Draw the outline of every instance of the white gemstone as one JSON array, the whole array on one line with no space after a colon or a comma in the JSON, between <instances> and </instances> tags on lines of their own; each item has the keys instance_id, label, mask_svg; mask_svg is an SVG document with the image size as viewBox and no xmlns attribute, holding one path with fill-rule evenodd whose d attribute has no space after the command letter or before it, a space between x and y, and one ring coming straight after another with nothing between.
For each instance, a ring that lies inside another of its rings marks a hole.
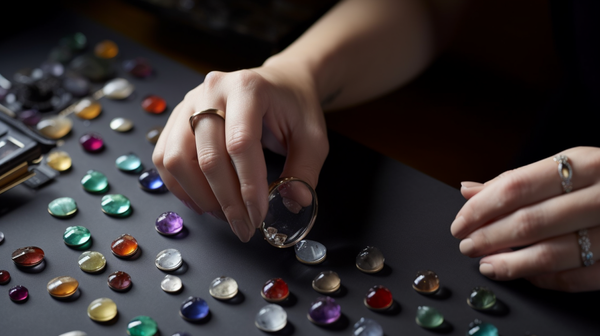
<instances>
[{"instance_id":1,"label":"white gemstone","mask_svg":"<svg viewBox=\"0 0 600 336\"><path fill-rule=\"evenodd\" d=\"M134 89L134 86L130 82L123 78L116 78L106 83L102 90L105 96L111 99L124 99L130 96Z\"/></svg>"},{"instance_id":2,"label":"white gemstone","mask_svg":"<svg viewBox=\"0 0 600 336\"><path fill-rule=\"evenodd\" d=\"M378 323L371 319L362 317L354 326L354 330L353 335L356 336L382 336L384 335L382 327Z\"/></svg>"},{"instance_id":3,"label":"white gemstone","mask_svg":"<svg viewBox=\"0 0 600 336\"><path fill-rule=\"evenodd\" d=\"M132 129L133 127L133 123L130 119L122 118L118 117L120 118L115 118L111 120L110 124L110 128L115 131L120 132L126 132Z\"/></svg>"},{"instance_id":4,"label":"white gemstone","mask_svg":"<svg viewBox=\"0 0 600 336\"><path fill-rule=\"evenodd\" d=\"M264 331L269 332L274 332L278 331L282 329L286 326L287 322L287 315L285 311L281 306L274 304L270 304L265 306L260 310L256 316L255 323L256 327Z\"/></svg>"},{"instance_id":5,"label":"white gemstone","mask_svg":"<svg viewBox=\"0 0 600 336\"><path fill-rule=\"evenodd\" d=\"M222 276L213 280L210 286L209 291L210 295L218 299L229 299L234 297L238 292L238 285L236 281L232 278L224 276Z\"/></svg>"},{"instance_id":6,"label":"white gemstone","mask_svg":"<svg viewBox=\"0 0 600 336\"><path fill-rule=\"evenodd\" d=\"M87 333L86 333L82 331L72 331L58 335L61 336L87 336Z\"/></svg>"},{"instance_id":7,"label":"white gemstone","mask_svg":"<svg viewBox=\"0 0 600 336\"><path fill-rule=\"evenodd\" d=\"M325 260L327 250L325 246L318 242L310 240L303 240L295 245L295 251L297 259L302 262L308 264L316 264L321 262Z\"/></svg>"},{"instance_id":8,"label":"white gemstone","mask_svg":"<svg viewBox=\"0 0 600 336\"><path fill-rule=\"evenodd\" d=\"M155 264L158 269L165 271L173 271L177 269L182 265L183 261L181 253L178 250L170 248L171 249L166 249L160 252L157 256L155 260Z\"/></svg>"},{"instance_id":9,"label":"white gemstone","mask_svg":"<svg viewBox=\"0 0 600 336\"><path fill-rule=\"evenodd\" d=\"M166 292L172 293L177 292L181 289L183 285L181 280L179 277L171 275L166 275L161 282L161 289Z\"/></svg>"}]
</instances>

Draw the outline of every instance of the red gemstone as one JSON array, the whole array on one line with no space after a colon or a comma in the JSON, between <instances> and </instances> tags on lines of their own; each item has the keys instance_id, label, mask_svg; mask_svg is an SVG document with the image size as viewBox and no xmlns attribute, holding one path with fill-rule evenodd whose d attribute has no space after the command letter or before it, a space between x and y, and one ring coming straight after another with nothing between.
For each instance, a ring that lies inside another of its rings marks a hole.
<instances>
[{"instance_id":1,"label":"red gemstone","mask_svg":"<svg viewBox=\"0 0 600 336\"><path fill-rule=\"evenodd\" d=\"M371 288L366 295L365 302L368 307L374 309L385 309L391 306L393 302L393 298L391 292L384 286L379 285Z\"/></svg>"},{"instance_id":2,"label":"red gemstone","mask_svg":"<svg viewBox=\"0 0 600 336\"><path fill-rule=\"evenodd\" d=\"M30 267L35 266L39 264L43 261L44 257L44 252L40 247L28 246L30 247L25 247L15 250L12 254L12 258L13 262L19 266L26 267Z\"/></svg>"},{"instance_id":3,"label":"red gemstone","mask_svg":"<svg viewBox=\"0 0 600 336\"><path fill-rule=\"evenodd\" d=\"M288 297L289 293L288 285L280 278L275 278L267 281L263 286L261 294L266 301L280 301L284 300Z\"/></svg>"},{"instance_id":4,"label":"red gemstone","mask_svg":"<svg viewBox=\"0 0 600 336\"><path fill-rule=\"evenodd\" d=\"M103 145L104 143L102 138L100 135L93 133L87 133L80 137L79 141L82 146L86 151L91 152L97 152L103 149Z\"/></svg>"},{"instance_id":5,"label":"red gemstone","mask_svg":"<svg viewBox=\"0 0 600 336\"><path fill-rule=\"evenodd\" d=\"M158 96L154 95L150 95L145 98L144 99L141 104L143 109L148 112L151 113L155 114L159 114L164 112L166 108L166 101L162 98Z\"/></svg>"},{"instance_id":6,"label":"red gemstone","mask_svg":"<svg viewBox=\"0 0 600 336\"><path fill-rule=\"evenodd\" d=\"M11 278L10 274L8 271L4 270L0 270L0 285L3 285L9 282Z\"/></svg>"},{"instance_id":7,"label":"red gemstone","mask_svg":"<svg viewBox=\"0 0 600 336\"><path fill-rule=\"evenodd\" d=\"M118 291L122 291L126 290L130 287L132 283L130 275L125 272L121 271L116 271L108 276L108 286L112 289Z\"/></svg>"},{"instance_id":8,"label":"red gemstone","mask_svg":"<svg viewBox=\"0 0 600 336\"><path fill-rule=\"evenodd\" d=\"M135 58L137 59L129 60L125 61L123 65L126 71L132 75L139 78L145 78L149 77L152 73L152 67L146 59L142 58Z\"/></svg>"}]
</instances>

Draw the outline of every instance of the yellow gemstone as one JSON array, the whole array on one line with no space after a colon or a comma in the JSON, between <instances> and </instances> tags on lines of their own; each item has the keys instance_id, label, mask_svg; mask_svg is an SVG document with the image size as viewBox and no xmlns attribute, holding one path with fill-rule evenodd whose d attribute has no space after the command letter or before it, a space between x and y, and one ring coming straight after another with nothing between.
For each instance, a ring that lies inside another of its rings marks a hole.
<instances>
[{"instance_id":1,"label":"yellow gemstone","mask_svg":"<svg viewBox=\"0 0 600 336\"><path fill-rule=\"evenodd\" d=\"M63 298L68 297L72 295L77 291L79 284L77 280L69 276L59 276L49 281L47 285L47 290L50 295L59 298Z\"/></svg>"},{"instance_id":2,"label":"yellow gemstone","mask_svg":"<svg viewBox=\"0 0 600 336\"><path fill-rule=\"evenodd\" d=\"M80 257L78 258L78 262L80 267L84 272L93 273L101 271L106 265L106 260L104 256L100 252L92 251L87 251L82 253Z\"/></svg>"},{"instance_id":3,"label":"yellow gemstone","mask_svg":"<svg viewBox=\"0 0 600 336\"><path fill-rule=\"evenodd\" d=\"M46 159L47 165L56 170L60 172L66 171L72 167L72 160L68 153L61 151L56 151L49 153Z\"/></svg>"},{"instance_id":4,"label":"yellow gemstone","mask_svg":"<svg viewBox=\"0 0 600 336\"><path fill-rule=\"evenodd\" d=\"M75 105L74 114L78 117L82 119L88 120L96 118L100 114L102 109L101 104L97 101L93 99L89 98L84 98Z\"/></svg>"},{"instance_id":5,"label":"yellow gemstone","mask_svg":"<svg viewBox=\"0 0 600 336\"><path fill-rule=\"evenodd\" d=\"M117 314L117 307L115 303L111 299L107 298L100 298L91 302L87 309L87 313L90 318L95 321L100 322L104 322L112 320Z\"/></svg>"},{"instance_id":6,"label":"yellow gemstone","mask_svg":"<svg viewBox=\"0 0 600 336\"><path fill-rule=\"evenodd\" d=\"M36 125L37 130L44 136L51 139L59 139L63 137L68 134L71 130L73 125L71 119L59 116L48 118L41 121Z\"/></svg>"},{"instance_id":7,"label":"yellow gemstone","mask_svg":"<svg viewBox=\"0 0 600 336\"><path fill-rule=\"evenodd\" d=\"M119 50L117 44L112 41L108 40L104 40L96 45L94 51L96 56L102 58L108 59L113 58L117 55Z\"/></svg>"}]
</instances>

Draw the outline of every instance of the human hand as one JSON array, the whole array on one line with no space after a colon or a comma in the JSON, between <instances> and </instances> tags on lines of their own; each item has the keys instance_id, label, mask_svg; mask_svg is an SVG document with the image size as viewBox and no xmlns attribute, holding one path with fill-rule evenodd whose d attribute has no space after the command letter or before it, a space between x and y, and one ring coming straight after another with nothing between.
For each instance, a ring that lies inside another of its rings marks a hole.
<instances>
[{"instance_id":1,"label":"human hand","mask_svg":"<svg viewBox=\"0 0 600 336\"><path fill-rule=\"evenodd\" d=\"M468 200L459 212L451 226L452 235L461 240L460 251L470 257L482 257L479 270L483 275L496 280L509 280L524 277L538 287L571 292L591 291L600 289L600 263L583 267L578 231L586 228L591 242L590 250L596 258L600 255L600 148L590 147L576 147L560 153L567 156L572 169L572 191L564 194L560 176L557 172L557 163L550 158L507 172L484 184L464 182L461 192ZM510 248L523 247L514 251Z\"/></svg>"},{"instance_id":2,"label":"human hand","mask_svg":"<svg viewBox=\"0 0 600 336\"><path fill-rule=\"evenodd\" d=\"M189 92L184 99L173 111L160 137L153 154L153 161L168 189L186 205L201 214L205 212L230 223L232 230L242 241L247 242L262 223L268 209L268 190L266 166L262 150L263 146L277 153L287 156L282 176L300 178L315 188L320 170L328 153L328 143L323 113L311 77L297 66L278 67L264 66L259 68L228 73L216 72L209 73L202 84ZM196 117L195 137L190 128L189 119L194 112L214 108L225 111L225 121L216 115L203 115Z\"/></svg>"}]
</instances>

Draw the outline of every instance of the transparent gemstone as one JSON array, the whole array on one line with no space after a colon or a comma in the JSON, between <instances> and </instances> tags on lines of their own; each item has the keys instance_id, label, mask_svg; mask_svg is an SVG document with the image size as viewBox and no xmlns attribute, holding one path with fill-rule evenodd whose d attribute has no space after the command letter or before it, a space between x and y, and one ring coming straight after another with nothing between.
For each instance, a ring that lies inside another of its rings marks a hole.
<instances>
[{"instance_id":1,"label":"transparent gemstone","mask_svg":"<svg viewBox=\"0 0 600 336\"><path fill-rule=\"evenodd\" d=\"M91 237L90 231L86 228L82 226L70 226L66 228L66 229L63 235L63 239L66 245L71 246L75 246L75 247L83 245L89 242Z\"/></svg>"},{"instance_id":2,"label":"transparent gemstone","mask_svg":"<svg viewBox=\"0 0 600 336\"><path fill-rule=\"evenodd\" d=\"M106 214L119 217L127 216L130 212L131 206L130 200L126 196L119 194L110 194L102 197L101 203L102 211Z\"/></svg>"},{"instance_id":3,"label":"transparent gemstone","mask_svg":"<svg viewBox=\"0 0 600 336\"><path fill-rule=\"evenodd\" d=\"M383 310L388 308L392 305L393 301L393 297L390 291L385 286L378 285L369 289L366 295L364 303L365 303L367 307L372 309L379 310Z\"/></svg>"},{"instance_id":4,"label":"transparent gemstone","mask_svg":"<svg viewBox=\"0 0 600 336\"><path fill-rule=\"evenodd\" d=\"M76 104L73 113L78 117L85 120L90 120L98 117L102 110L101 104L93 98L88 97L81 100Z\"/></svg>"},{"instance_id":5,"label":"transparent gemstone","mask_svg":"<svg viewBox=\"0 0 600 336\"><path fill-rule=\"evenodd\" d=\"M213 280L210 285L209 290L210 295L217 299L225 300L230 299L237 295L238 291L238 285L236 281L230 277L222 276Z\"/></svg>"},{"instance_id":6,"label":"transparent gemstone","mask_svg":"<svg viewBox=\"0 0 600 336\"><path fill-rule=\"evenodd\" d=\"M94 251L84 251L78 259L78 263L81 270L85 272L91 273L95 273L103 270L106 265L106 260L104 256L100 252Z\"/></svg>"},{"instance_id":7,"label":"transparent gemstone","mask_svg":"<svg viewBox=\"0 0 600 336\"><path fill-rule=\"evenodd\" d=\"M96 82L103 81L113 76L115 72L113 62L87 54L83 54L74 58L69 64L70 69L74 72L91 80Z\"/></svg>"},{"instance_id":8,"label":"transparent gemstone","mask_svg":"<svg viewBox=\"0 0 600 336\"><path fill-rule=\"evenodd\" d=\"M204 319L209 313L209 308L207 302L201 298L195 297L190 296L184 301L180 307L180 314L185 320L194 321L198 321Z\"/></svg>"},{"instance_id":9,"label":"transparent gemstone","mask_svg":"<svg viewBox=\"0 0 600 336\"><path fill-rule=\"evenodd\" d=\"M166 292L170 293L174 293L179 291L182 289L183 285L181 280L179 277L171 275L166 275L161 282L161 289Z\"/></svg>"},{"instance_id":10,"label":"transparent gemstone","mask_svg":"<svg viewBox=\"0 0 600 336\"><path fill-rule=\"evenodd\" d=\"M371 319L362 317L359 321L354 324L354 328L353 335L356 336L384 336L383 330L381 326L375 321Z\"/></svg>"},{"instance_id":11,"label":"transparent gemstone","mask_svg":"<svg viewBox=\"0 0 600 336\"><path fill-rule=\"evenodd\" d=\"M183 220L176 212L168 211L161 214L157 219L155 223L155 227L157 231L161 234L166 235L174 235L179 233L183 228Z\"/></svg>"},{"instance_id":12,"label":"transparent gemstone","mask_svg":"<svg viewBox=\"0 0 600 336\"><path fill-rule=\"evenodd\" d=\"M287 314L284 309L280 306L275 304L269 304L260 309L255 319L255 324L258 329L268 332L276 332L283 329L287 323Z\"/></svg>"},{"instance_id":13,"label":"transparent gemstone","mask_svg":"<svg viewBox=\"0 0 600 336\"><path fill-rule=\"evenodd\" d=\"M182 265L183 261L181 253L178 250L171 248L159 252L155 260L155 264L158 269L165 271L173 271L177 269Z\"/></svg>"},{"instance_id":14,"label":"transparent gemstone","mask_svg":"<svg viewBox=\"0 0 600 336\"><path fill-rule=\"evenodd\" d=\"M340 318L341 314L341 309L340 305L335 302L335 300L328 296L326 297L320 297L315 301L311 303L308 315L309 320L312 322L325 325L330 324L336 321Z\"/></svg>"},{"instance_id":15,"label":"transparent gemstone","mask_svg":"<svg viewBox=\"0 0 600 336\"><path fill-rule=\"evenodd\" d=\"M155 127L154 127L149 130L146 135L146 139L152 144L156 144L163 130L163 127L159 126Z\"/></svg>"},{"instance_id":16,"label":"transparent gemstone","mask_svg":"<svg viewBox=\"0 0 600 336\"><path fill-rule=\"evenodd\" d=\"M61 336L88 336L87 333L86 333L82 331L72 331L58 335Z\"/></svg>"},{"instance_id":17,"label":"transparent gemstone","mask_svg":"<svg viewBox=\"0 0 600 336\"><path fill-rule=\"evenodd\" d=\"M125 291L131 286L132 282L130 275L128 273L121 271L117 271L112 273L108 276L107 283L110 288L116 291Z\"/></svg>"},{"instance_id":18,"label":"transparent gemstone","mask_svg":"<svg viewBox=\"0 0 600 336\"><path fill-rule=\"evenodd\" d=\"M356 259L356 265L358 269L364 272L369 273L374 273L378 272L383 269L385 260L383 255L380 250L375 247L368 246L360 251Z\"/></svg>"},{"instance_id":19,"label":"transparent gemstone","mask_svg":"<svg viewBox=\"0 0 600 336\"><path fill-rule=\"evenodd\" d=\"M67 217L71 216L77 212L78 208L76 203L74 199L69 197L61 197L51 201L48 205L48 212L52 215L56 217Z\"/></svg>"},{"instance_id":20,"label":"transparent gemstone","mask_svg":"<svg viewBox=\"0 0 600 336\"><path fill-rule=\"evenodd\" d=\"M466 336L499 336L499 332L497 328L493 325L489 323L483 322L477 319L469 324L469 329Z\"/></svg>"},{"instance_id":21,"label":"transparent gemstone","mask_svg":"<svg viewBox=\"0 0 600 336\"><path fill-rule=\"evenodd\" d=\"M5 237L4 233L0 231L0 244L2 244L5 238Z\"/></svg>"},{"instance_id":22,"label":"transparent gemstone","mask_svg":"<svg viewBox=\"0 0 600 336\"><path fill-rule=\"evenodd\" d=\"M54 297L60 298L64 298L72 296L77 290L79 286L79 284L77 280L69 276L59 276L49 281L47 285L47 290L50 295Z\"/></svg>"},{"instance_id":23,"label":"transparent gemstone","mask_svg":"<svg viewBox=\"0 0 600 336\"><path fill-rule=\"evenodd\" d=\"M129 73L135 77L140 78L147 78L152 74L153 70L151 65L146 59L142 58L136 58L132 60L127 60L123 62L123 68Z\"/></svg>"},{"instance_id":24,"label":"transparent gemstone","mask_svg":"<svg viewBox=\"0 0 600 336\"><path fill-rule=\"evenodd\" d=\"M482 310L488 309L494 306L496 302L496 297L492 290L486 287L480 286L482 287L476 287L472 290L470 295L467 299L467 302L472 308Z\"/></svg>"},{"instance_id":25,"label":"transparent gemstone","mask_svg":"<svg viewBox=\"0 0 600 336\"><path fill-rule=\"evenodd\" d=\"M108 98L113 99L123 99L127 98L131 95L134 90L134 86L130 82L123 78L115 78L104 85L103 90L104 95Z\"/></svg>"},{"instance_id":26,"label":"transparent gemstone","mask_svg":"<svg viewBox=\"0 0 600 336\"><path fill-rule=\"evenodd\" d=\"M158 330L157 324L151 317L145 316L137 316L131 320L128 324L127 328L127 332L129 336L151 336L156 334Z\"/></svg>"},{"instance_id":27,"label":"transparent gemstone","mask_svg":"<svg viewBox=\"0 0 600 336\"><path fill-rule=\"evenodd\" d=\"M104 142L102 138L99 134L93 133L86 133L80 137L79 141L84 150L88 152L98 152L102 150L104 146Z\"/></svg>"},{"instance_id":28,"label":"transparent gemstone","mask_svg":"<svg viewBox=\"0 0 600 336\"><path fill-rule=\"evenodd\" d=\"M119 51L118 47L116 43L110 40L105 40L100 42L95 46L94 51L95 55L98 57L108 59L114 58L118 53Z\"/></svg>"},{"instance_id":29,"label":"transparent gemstone","mask_svg":"<svg viewBox=\"0 0 600 336\"><path fill-rule=\"evenodd\" d=\"M118 157L115 162L118 169L125 172L135 172L141 170L142 164L141 159L137 155L133 154L126 154Z\"/></svg>"},{"instance_id":30,"label":"transparent gemstone","mask_svg":"<svg viewBox=\"0 0 600 336\"><path fill-rule=\"evenodd\" d=\"M9 289L9 296L12 301L19 302L25 301L29 296L29 292L27 288L23 286L19 285L18 285Z\"/></svg>"},{"instance_id":31,"label":"transparent gemstone","mask_svg":"<svg viewBox=\"0 0 600 336\"><path fill-rule=\"evenodd\" d=\"M72 164L72 160L69 154L63 151L55 151L47 155L46 161L47 165L56 170L60 172L64 172L71 168Z\"/></svg>"},{"instance_id":32,"label":"transparent gemstone","mask_svg":"<svg viewBox=\"0 0 600 336\"><path fill-rule=\"evenodd\" d=\"M69 133L73 127L73 123L71 119L59 116L55 116L43 120L39 122L36 126L37 130L44 136L50 139L59 139L63 137Z\"/></svg>"},{"instance_id":33,"label":"transparent gemstone","mask_svg":"<svg viewBox=\"0 0 600 336\"><path fill-rule=\"evenodd\" d=\"M106 176L102 173L98 171L93 170L89 170L83 178L82 177L81 183L84 189L89 192L96 193L100 193L105 192L108 188L108 180Z\"/></svg>"},{"instance_id":34,"label":"transparent gemstone","mask_svg":"<svg viewBox=\"0 0 600 336\"><path fill-rule=\"evenodd\" d=\"M37 265L41 263L44 259L45 253L41 248L32 246L25 247L19 248L12 253L12 259L14 263L18 266L25 267L32 267Z\"/></svg>"},{"instance_id":35,"label":"transparent gemstone","mask_svg":"<svg viewBox=\"0 0 600 336\"><path fill-rule=\"evenodd\" d=\"M439 279L436 273L427 269L426 271L418 271L416 277L413 282L413 288L417 291L421 293L428 294L434 293L440 288L440 284Z\"/></svg>"},{"instance_id":36,"label":"transparent gemstone","mask_svg":"<svg viewBox=\"0 0 600 336\"><path fill-rule=\"evenodd\" d=\"M6 284L11 280L11 276L9 272L5 270L0 270L0 285L2 285Z\"/></svg>"},{"instance_id":37,"label":"transparent gemstone","mask_svg":"<svg viewBox=\"0 0 600 336\"><path fill-rule=\"evenodd\" d=\"M264 284L261 292L261 296L266 300L270 302L279 302L284 300L288 298L289 294L289 289L287 283L283 279L279 278L274 278L269 280Z\"/></svg>"},{"instance_id":38,"label":"transparent gemstone","mask_svg":"<svg viewBox=\"0 0 600 336\"><path fill-rule=\"evenodd\" d=\"M339 276L336 272L332 271L323 271L316 276L312 282L313 289L320 293L325 294L336 292L340 288L341 284L341 280Z\"/></svg>"},{"instance_id":39,"label":"transparent gemstone","mask_svg":"<svg viewBox=\"0 0 600 336\"><path fill-rule=\"evenodd\" d=\"M326 247L322 244L318 242L310 240L302 240L295 245L295 251L297 259L301 262L308 264L317 264L322 262L325 260L327 251Z\"/></svg>"},{"instance_id":40,"label":"transparent gemstone","mask_svg":"<svg viewBox=\"0 0 600 336\"><path fill-rule=\"evenodd\" d=\"M123 234L111 243L111 250L114 255L118 257L129 257L136 253L138 249L138 243L136 239L132 236L128 234Z\"/></svg>"},{"instance_id":41,"label":"transparent gemstone","mask_svg":"<svg viewBox=\"0 0 600 336\"><path fill-rule=\"evenodd\" d=\"M434 308L426 306L419 306L417 310L416 317L416 323L421 326L425 328L435 328L440 326L444 322L444 318L442 314Z\"/></svg>"},{"instance_id":42,"label":"transparent gemstone","mask_svg":"<svg viewBox=\"0 0 600 336\"><path fill-rule=\"evenodd\" d=\"M133 127L133 122L129 119L119 117L111 120L110 124L110 128L115 131L120 132L126 132L130 131Z\"/></svg>"},{"instance_id":43,"label":"transparent gemstone","mask_svg":"<svg viewBox=\"0 0 600 336\"><path fill-rule=\"evenodd\" d=\"M141 105L144 110L149 113L156 114L160 114L164 112L166 108L166 101L162 98L156 95L150 95L146 97L142 101Z\"/></svg>"},{"instance_id":44,"label":"transparent gemstone","mask_svg":"<svg viewBox=\"0 0 600 336\"><path fill-rule=\"evenodd\" d=\"M115 303L111 299L107 298L98 298L90 303L87 309L87 313L90 318L91 319L98 322L106 322L112 320L117 314L117 307Z\"/></svg>"},{"instance_id":45,"label":"transparent gemstone","mask_svg":"<svg viewBox=\"0 0 600 336\"><path fill-rule=\"evenodd\" d=\"M139 183L143 190L154 193L159 193L166 192L167 189L158 172L154 169L149 169L141 174L138 179Z\"/></svg>"},{"instance_id":46,"label":"transparent gemstone","mask_svg":"<svg viewBox=\"0 0 600 336\"><path fill-rule=\"evenodd\" d=\"M26 125L31 126L35 126L40 122L42 117L40 113L36 110L25 110L18 113L18 119Z\"/></svg>"}]
</instances>

